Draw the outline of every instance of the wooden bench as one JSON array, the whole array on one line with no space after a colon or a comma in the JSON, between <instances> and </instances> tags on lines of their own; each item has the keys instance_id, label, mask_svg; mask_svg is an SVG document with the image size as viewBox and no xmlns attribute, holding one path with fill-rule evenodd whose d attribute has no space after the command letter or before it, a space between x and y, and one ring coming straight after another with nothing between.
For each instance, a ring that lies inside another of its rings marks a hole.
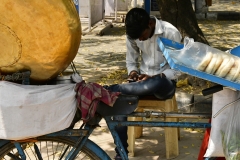
<instances>
[{"instance_id":1,"label":"wooden bench","mask_svg":"<svg viewBox=\"0 0 240 160\"><path fill-rule=\"evenodd\" d=\"M175 96L174 96L170 99L164 100L160 100L156 98L153 96L147 96L139 99L138 107L137 107L135 111L138 112L142 112L147 109L150 110L166 112L176 111L178 108L177 109L177 104ZM166 154L166 158L168 159L176 157L179 155L178 141L179 137L179 128L167 127L164 128L165 136ZM135 144L135 138L138 138L142 136L142 127L128 127L128 140L129 148L128 146L129 154L130 156L134 156ZM129 116L128 121L142 121L143 119L144 118L138 117L130 117ZM168 122L177 122L179 118L166 118L165 121Z\"/></svg>"}]
</instances>

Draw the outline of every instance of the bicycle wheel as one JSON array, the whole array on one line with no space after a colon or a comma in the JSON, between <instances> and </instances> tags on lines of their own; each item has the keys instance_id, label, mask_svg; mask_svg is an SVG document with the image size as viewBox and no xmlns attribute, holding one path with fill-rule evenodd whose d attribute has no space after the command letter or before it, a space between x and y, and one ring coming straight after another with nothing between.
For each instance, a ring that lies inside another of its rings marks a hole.
<instances>
[{"instance_id":1,"label":"bicycle wheel","mask_svg":"<svg viewBox=\"0 0 240 160\"><path fill-rule=\"evenodd\" d=\"M68 154L72 148L76 141L76 139L72 139L64 137L38 137L36 142L27 142L21 143L22 148L23 148L26 155L26 159L28 160L35 159L33 160L39 159L36 152L35 153L34 144L36 144L40 152L43 159L53 160L56 159L65 159L65 158ZM0 160L9 160L16 159L20 158L18 151L14 145L13 143L8 143L6 144L0 148ZM90 160L88 159L95 160L101 160L101 158L95 153L88 148L84 146L75 159L78 160L86 160L84 159Z\"/></svg>"}]
</instances>

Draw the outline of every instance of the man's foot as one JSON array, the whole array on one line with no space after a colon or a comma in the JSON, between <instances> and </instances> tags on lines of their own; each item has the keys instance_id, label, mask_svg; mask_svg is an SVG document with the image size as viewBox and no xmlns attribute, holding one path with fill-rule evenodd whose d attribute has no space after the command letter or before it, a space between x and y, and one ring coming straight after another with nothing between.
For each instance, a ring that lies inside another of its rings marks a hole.
<instances>
[{"instance_id":1,"label":"man's foot","mask_svg":"<svg viewBox=\"0 0 240 160\"><path fill-rule=\"evenodd\" d=\"M122 160L121 156L117 154L114 158L114 160Z\"/></svg>"}]
</instances>

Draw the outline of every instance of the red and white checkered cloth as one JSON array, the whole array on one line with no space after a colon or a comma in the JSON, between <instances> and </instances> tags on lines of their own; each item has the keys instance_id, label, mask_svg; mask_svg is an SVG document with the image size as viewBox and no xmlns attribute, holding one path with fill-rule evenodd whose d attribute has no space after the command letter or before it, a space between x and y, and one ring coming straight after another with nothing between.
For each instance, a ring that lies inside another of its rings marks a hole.
<instances>
[{"instance_id":1,"label":"red and white checkered cloth","mask_svg":"<svg viewBox=\"0 0 240 160\"><path fill-rule=\"evenodd\" d=\"M100 85L96 83L85 83L85 81L81 81L81 82L76 84L75 90L77 93L77 97L78 107L81 111L82 115L82 120L85 122L89 121L94 115L97 109L97 108L99 101L101 101L108 105L112 107L118 97L118 94L119 96L120 92L111 92L107 90Z\"/></svg>"}]
</instances>

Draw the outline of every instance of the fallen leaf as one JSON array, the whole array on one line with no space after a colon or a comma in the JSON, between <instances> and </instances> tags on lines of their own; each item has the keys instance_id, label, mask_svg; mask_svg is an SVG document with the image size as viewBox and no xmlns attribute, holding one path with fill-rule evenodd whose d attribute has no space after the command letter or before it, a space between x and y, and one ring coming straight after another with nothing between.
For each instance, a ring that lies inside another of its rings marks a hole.
<instances>
[{"instance_id":1,"label":"fallen leaf","mask_svg":"<svg viewBox=\"0 0 240 160\"><path fill-rule=\"evenodd\" d=\"M148 152L153 154L154 152L150 150L150 151Z\"/></svg>"}]
</instances>

